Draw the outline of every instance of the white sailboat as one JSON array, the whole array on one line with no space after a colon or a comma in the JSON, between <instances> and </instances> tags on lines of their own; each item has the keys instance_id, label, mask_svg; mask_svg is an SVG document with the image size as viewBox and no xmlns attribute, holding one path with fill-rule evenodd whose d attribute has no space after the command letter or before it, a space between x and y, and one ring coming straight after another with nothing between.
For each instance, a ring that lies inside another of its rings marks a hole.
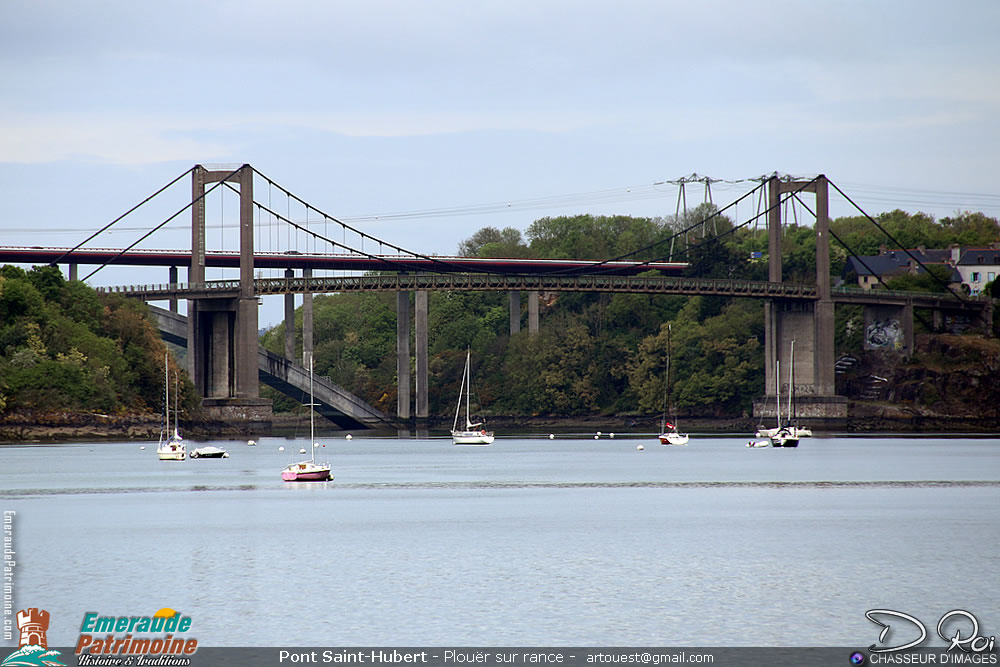
<instances>
[{"instance_id":1,"label":"white sailboat","mask_svg":"<svg viewBox=\"0 0 1000 667\"><path fill-rule=\"evenodd\" d=\"M794 338L791 342L791 361L790 373L788 407L788 419L786 426L790 433L796 440L803 437L811 437L812 433L810 429L798 425L794 407L794 342Z\"/></svg>"},{"instance_id":2,"label":"white sailboat","mask_svg":"<svg viewBox=\"0 0 1000 667\"><path fill-rule=\"evenodd\" d=\"M164 417L157 449L158 460L170 460L181 461L186 459L186 445L179 433L178 422L177 396L179 392L175 385L175 398L174 425L173 434L170 433L169 388L169 374L168 355L166 352L164 357L165 377L164 406Z\"/></svg>"},{"instance_id":3,"label":"white sailboat","mask_svg":"<svg viewBox=\"0 0 1000 667\"><path fill-rule=\"evenodd\" d=\"M758 426L754 435L757 438L772 438L781 430L780 415L780 361L775 361L775 381L776 397L777 425L773 428L766 428L762 423Z\"/></svg>"},{"instance_id":4,"label":"white sailboat","mask_svg":"<svg viewBox=\"0 0 1000 667\"><path fill-rule=\"evenodd\" d=\"M470 416L471 368L471 350L467 350L467 357L454 420L451 434L454 445L491 445L494 440L494 432L485 430L482 422L472 423ZM459 430L458 424L464 397L465 408L465 426L464 430Z\"/></svg>"},{"instance_id":5,"label":"white sailboat","mask_svg":"<svg viewBox=\"0 0 1000 667\"><path fill-rule=\"evenodd\" d=\"M315 440L314 429L315 404L313 396L313 360L310 355L309 371L310 375L310 401L308 405L310 412L310 460L287 465L282 471L281 475L282 481L329 481L333 479L329 463L319 464L315 463L315 451L319 445Z\"/></svg>"},{"instance_id":6,"label":"white sailboat","mask_svg":"<svg viewBox=\"0 0 1000 667\"><path fill-rule=\"evenodd\" d=\"M799 436L795 434L794 427L791 425L790 418L792 396L794 384L794 338L791 342L791 352L789 372L789 421L782 425L780 414L780 376L779 372L780 366L776 360L776 392L777 430L773 434L769 436L773 447L797 447L799 443Z\"/></svg>"},{"instance_id":7,"label":"white sailboat","mask_svg":"<svg viewBox=\"0 0 1000 667\"><path fill-rule=\"evenodd\" d=\"M676 417L673 418L674 424L667 420L667 414L668 406L672 408L672 403L669 399L670 389L670 354L671 350L670 339L670 326L668 323L668 346L665 373L665 384L663 414L661 419L659 441L662 445L687 445L689 441L689 434L683 434L679 432L676 423Z\"/></svg>"}]
</instances>

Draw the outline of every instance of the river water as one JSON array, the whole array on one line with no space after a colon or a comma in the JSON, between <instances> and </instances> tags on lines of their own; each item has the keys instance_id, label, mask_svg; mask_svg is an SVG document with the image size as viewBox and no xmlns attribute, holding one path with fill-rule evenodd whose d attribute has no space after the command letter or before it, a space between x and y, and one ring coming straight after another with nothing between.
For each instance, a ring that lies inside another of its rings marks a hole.
<instances>
[{"instance_id":1,"label":"river water","mask_svg":"<svg viewBox=\"0 0 1000 667\"><path fill-rule=\"evenodd\" d=\"M166 606L194 619L191 632L203 646L463 646L867 646L877 641L879 628L864 616L867 609L896 609L924 621L932 638L938 619L953 608L974 613L984 634L1000 634L1000 601L996 581L1000 556L1000 439L939 436L811 438L796 449L747 449L745 437L693 436L689 447L661 447L654 438L581 436L499 438L491 447L454 447L448 439L324 438L318 458L333 464L333 483L282 483L279 472L308 441L265 437L254 448L241 441L213 441L231 452L230 459L160 462L153 443L77 443L0 446L0 510L6 511L4 531L16 553L13 605L50 611L49 645L73 646L84 614L147 616Z\"/></svg>"}]
</instances>

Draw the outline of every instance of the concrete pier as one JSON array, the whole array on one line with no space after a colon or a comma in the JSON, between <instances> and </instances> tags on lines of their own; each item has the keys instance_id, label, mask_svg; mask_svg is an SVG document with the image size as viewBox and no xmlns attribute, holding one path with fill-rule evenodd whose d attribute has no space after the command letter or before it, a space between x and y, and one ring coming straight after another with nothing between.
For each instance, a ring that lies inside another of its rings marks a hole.
<instances>
[{"instance_id":1,"label":"concrete pier","mask_svg":"<svg viewBox=\"0 0 1000 667\"><path fill-rule=\"evenodd\" d=\"M284 295L284 355L286 359L295 359L295 319L294 315L295 309L295 296L292 292ZM283 276L287 279L294 278L294 271L291 269L286 269Z\"/></svg>"},{"instance_id":2,"label":"concrete pier","mask_svg":"<svg viewBox=\"0 0 1000 667\"><path fill-rule=\"evenodd\" d=\"M416 395L415 416L420 419L429 417L428 352L428 291L419 289L415 294L415 311L414 315L415 337L415 383Z\"/></svg>"},{"instance_id":3,"label":"concrete pier","mask_svg":"<svg viewBox=\"0 0 1000 667\"><path fill-rule=\"evenodd\" d=\"M411 383L410 362L410 310L409 291L398 291L397 297L397 417L401 419L409 419L411 415L411 398L410 387Z\"/></svg>"},{"instance_id":4,"label":"concrete pier","mask_svg":"<svg viewBox=\"0 0 1000 667\"><path fill-rule=\"evenodd\" d=\"M539 310L540 292L536 290L527 292L528 328L529 335L534 335L538 333L539 327Z\"/></svg>"},{"instance_id":5,"label":"concrete pier","mask_svg":"<svg viewBox=\"0 0 1000 667\"><path fill-rule=\"evenodd\" d=\"M520 300L520 292L516 291L511 291L509 295L510 321L510 334L513 335L519 333L521 321Z\"/></svg>"},{"instance_id":6,"label":"concrete pier","mask_svg":"<svg viewBox=\"0 0 1000 667\"><path fill-rule=\"evenodd\" d=\"M308 367L309 361L313 356L314 347L313 342L313 302L312 293L303 292L302 313L303 366ZM305 267L302 271L303 278L309 279L312 275L312 269Z\"/></svg>"}]
</instances>

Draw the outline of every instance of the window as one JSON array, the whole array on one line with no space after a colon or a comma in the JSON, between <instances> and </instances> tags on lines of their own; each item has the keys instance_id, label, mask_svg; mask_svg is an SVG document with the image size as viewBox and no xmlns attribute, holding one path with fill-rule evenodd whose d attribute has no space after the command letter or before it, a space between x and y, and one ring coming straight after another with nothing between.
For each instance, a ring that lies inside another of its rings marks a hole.
<instances>
[{"instance_id":1,"label":"window","mask_svg":"<svg viewBox=\"0 0 1000 667\"><path fill-rule=\"evenodd\" d=\"M971 277L971 282L976 283L980 282L980 272L972 272Z\"/></svg>"},{"instance_id":2,"label":"window","mask_svg":"<svg viewBox=\"0 0 1000 667\"><path fill-rule=\"evenodd\" d=\"M992 283L995 279L995 272L988 272L987 275L987 281Z\"/></svg>"}]
</instances>

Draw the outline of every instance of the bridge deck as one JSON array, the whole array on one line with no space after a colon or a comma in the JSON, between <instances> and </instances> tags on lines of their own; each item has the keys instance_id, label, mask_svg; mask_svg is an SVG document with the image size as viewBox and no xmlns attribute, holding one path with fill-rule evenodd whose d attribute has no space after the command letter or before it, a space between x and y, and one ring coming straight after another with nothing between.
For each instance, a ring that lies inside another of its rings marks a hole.
<instances>
[{"instance_id":1,"label":"bridge deck","mask_svg":"<svg viewBox=\"0 0 1000 667\"><path fill-rule=\"evenodd\" d=\"M572 276L468 274L389 274L339 277L262 278L254 281L255 292L258 296L295 293L329 293L363 291L453 290L462 291L574 291L685 295L703 295L811 301L818 300L816 284L739 280L724 280L662 276L618 276L612 275ZM983 310L992 302L988 297L964 297L960 299L949 293L911 292L853 288L833 288L831 296L834 302L860 304L908 304L924 308ZM124 286L97 288L102 291L118 293L151 301L175 298L236 298L239 294L239 280L227 280L192 284L185 283Z\"/></svg>"}]
</instances>

